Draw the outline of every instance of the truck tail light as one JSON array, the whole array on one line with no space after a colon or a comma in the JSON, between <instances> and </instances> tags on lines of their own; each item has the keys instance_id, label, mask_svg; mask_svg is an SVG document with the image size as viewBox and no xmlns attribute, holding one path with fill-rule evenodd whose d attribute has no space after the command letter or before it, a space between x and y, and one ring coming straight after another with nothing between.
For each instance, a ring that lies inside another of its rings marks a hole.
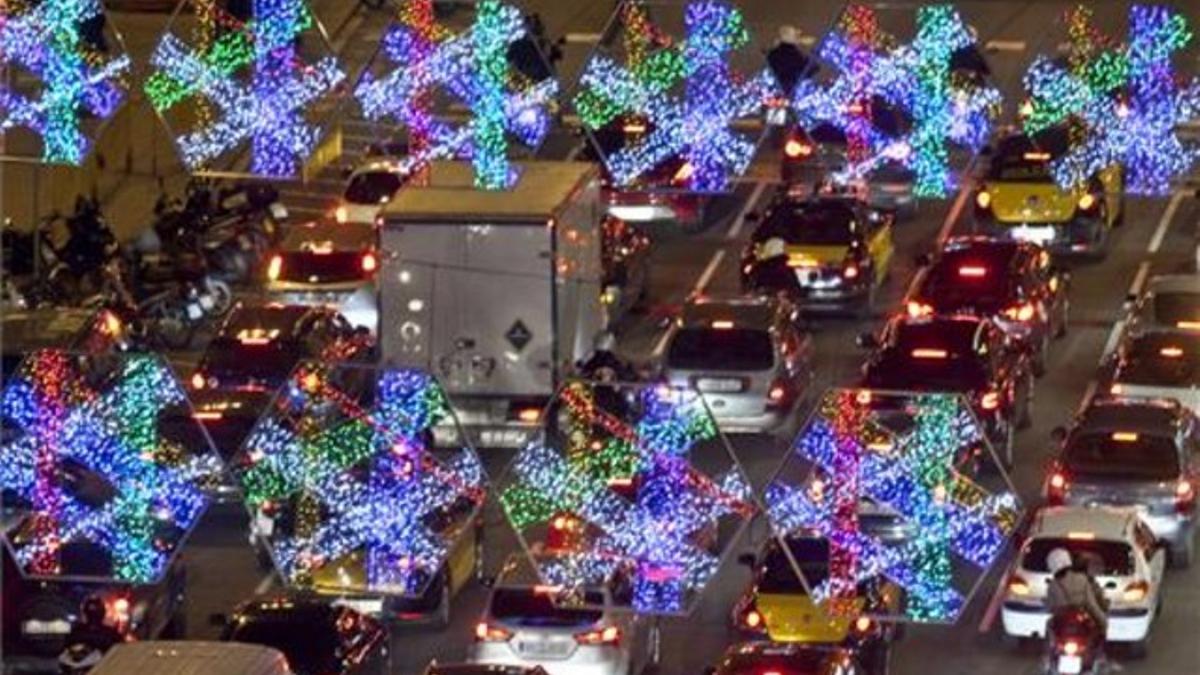
<instances>
[{"instance_id":1,"label":"truck tail light","mask_svg":"<svg viewBox=\"0 0 1200 675\"><path fill-rule=\"evenodd\" d=\"M501 627L493 626L486 622L478 622L475 628L475 639L479 642L506 642L512 638L512 633Z\"/></svg>"},{"instance_id":2,"label":"truck tail light","mask_svg":"<svg viewBox=\"0 0 1200 675\"><path fill-rule=\"evenodd\" d=\"M574 637L577 643L581 645L618 645L621 635L620 629L615 626L609 626L602 629L597 629L581 633L576 633Z\"/></svg>"},{"instance_id":3,"label":"truck tail light","mask_svg":"<svg viewBox=\"0 0 1200 675\"><path fill-rule=\"evenodd\" d=\"M267 276L270 281L275 281L279 279L282 272L283 262L282 255L276 254L270 258L267 269Z\"/></svg>"}]
</instances>

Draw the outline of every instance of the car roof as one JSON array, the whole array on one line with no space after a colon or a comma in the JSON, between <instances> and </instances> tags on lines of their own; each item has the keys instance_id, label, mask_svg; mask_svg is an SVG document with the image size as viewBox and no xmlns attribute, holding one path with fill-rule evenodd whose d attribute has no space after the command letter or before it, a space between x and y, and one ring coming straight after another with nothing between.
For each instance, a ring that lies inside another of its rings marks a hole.
<instances>
[{"instance_id":1,"label":"car roof","mask_svg":"<svg viewBox=\"0 0 1200 675\"><path fill-rule=\"evenodd\" d=\"M352 172L352 176L366 173L381 172L394 173L400 175L406 175L402 169L404 165L400 158L384 156L378 157L373 157L355 167Z\"/></svg>"},{"instance_id":2,"label":"car roof","mask_svg":"<svg viewBox=\"0 0 1200 675\"><path fill-rule=\"evenodd\" d=\"M1183 417L1183 408L1174 400L1136 399L1100 399L1093 402L1085 409L1077 422L1076 429L1083 432L1097 431L1102 432L1127 430L1146 433L1157 432L1164 435L1173 435Z\"/></svg>"},{"instance_id":3,"label":"car roof","mask_svg":"<svg viewBox=\"0 0 1200 675\"><path fill-rule=\"evenodd\" d=\"M89 309L48 307L23 310L5 310L0 331L3 338L0 343L5 354L12 354L36 349L51 348L71 349L77 344L96 319L96 311Z\"/></svg>"},{"instance_id":4,"label":"car roof","mask_svg":"<svg viewBox=\"0 0 1200 675\"><path fill-rule=\"evenodd\" d=\"M247 303L236 305L230 313L219 334L226 337L233 332L251 328L278 329L281 334L292 335L301 320L312 314L329 311L322 308L303 305L287 305L272 303Z\"/></svg>"},{"instance_id":5,"label":"car roof","mask_svg":"<svg viewBox=\"0 0 1200 675\"><path fill-rule=\"evenodd\" d=\"M1127 531L1138 518L1137 512L1132 508L1067 506L1045 508L1040 510L1030 531L1030 538L1058 538L1067 537L1072 533L1084 532L1093 534L1097 539L1123 541L1128 538Z\"/></svg>"},{"instance_id":6,"label":"car roof","mask_svg":"<svg viewBox=\"0 0 1200 675\"><path fill-rule=\"evenodd\" d=\"M1031 245L1024 242L977 235L966 235L951 238L942 246L940 258L944 257L976 254L989 256L991 258L1006 256L1010 260L1020 252L1030 249Z\"/></svg>"},{"instance_id":7,"label":"car roof","mask_svg":"<svg viewBox=\"0 0 1200 675\"><path fill-rule=\"evenodd\" d=\"M683 325L687 327L698 327L711 325L714 321L734 321L739 328L770 329L782 307L778 301L768 296L700 296L688 300L684 305L681 318Z\"/></svg>"},{"instance_id":8,"label":"car roof","mask_svg":"<svg viewBox=\"0 0 1200 675\"><path fill-rule=\"evenodd\" d=\"M1146 290L1147 294L1166 293L1175 293L1200 294L1200 275L1159 275L1151 278L1147 285Z\"/></svg>"},{"instance_id":9,"label":"car roof","mask_svg":"<svg viewBox=\"0 0 1200 675\"><path fill-rule=\"evenodd\" d=\"M190 641L161 641L127 642L116 645L92 671L92 675L128 675L132 673L153 673L157 675L228 675L234 673L241 675L288 675L291 671L283 654L276 649L260 645L226 642Z\"/></svg>"},{"instance_id":10,"label":"car roof","mask_svg":"<svg viewBox=\"0 0 1200 675\"><path fill-rule=\"evenodd\" d=\"M305 245L314 242L329 242L335 250L360 251L375 244L376 232L372 224L366 223L338 223L327 218L289 227L280 244L280 249L287 251L301 250Z\"/></svg>"},{"instance_id":11,"label":"car roof","mask_svg":"<svg viewBox=\"0 0 1200 675\"><path fill-rule=\"evenodd\" d=\"M328 598L309 593L284 591L256 596L239 604L235 612L238 616L250 618L276 618L285 617L290 621L312 625L319 625L329 622L336 608Z\"/></svg>"}]
</instances>

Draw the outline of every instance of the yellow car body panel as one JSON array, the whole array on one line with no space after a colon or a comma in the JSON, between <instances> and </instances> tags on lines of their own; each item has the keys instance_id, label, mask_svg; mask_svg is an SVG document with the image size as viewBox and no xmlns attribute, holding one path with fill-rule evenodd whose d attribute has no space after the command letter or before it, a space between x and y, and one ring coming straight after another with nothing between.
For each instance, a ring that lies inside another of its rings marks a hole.
<instances>
[{"instance_id":1,"label":"yellow car body panel","mask_svg":"<svg viewBox=\"0 0 1200 675\"><path fill-rule=\"evenodd\" d=\"M1075 217L1078 201L1087 191L1085 186L1081 185L1071 189L1064 189L1051 182L986 181L983 188L991 195L991 210L998 223L1011 224L1068 223ZM1113 225L1120 214L1123 189L1120 166L1112 165L1100 171L1096 177L1104 188L1106 207L1106 225Z\"/></svg>"},{"instance_id":2,"label":"yellow car body panel","mask_svg":"<svg viewBox=\"0 0 1200 675\"><path fill-rule=\"evenodd\" d=\"M847 257L849 250L847 246L790 245L786 250L790 266L795 268L816 267L831 265L840 265ZM877 229L867 242L867 250L872 262L873 268L876 272L874 280L878 287L886 277L889 267L894 256L894 246L890 226Z\"/></svg>"},{"instance_id":3,"label":"yellow car body panel","mask_svg":"<svg viewBox=\"0 0 1200 675\"><path fill-rule=\"evenodd\" d=\"M848 637L851 624L863 606L861 600L855 602L855 611L843 614L831 612L826 606L814 602L811 597L803 594L760 594L756 596L755 607L762 616L768 637L773 641L781 642L818 643L840 643Z\"/></svg>"},{"instance_id":4,"label":"yellow car body panel","mask_svg":"<svg viewBox=\"0 0 1200 675\"><path fill-rule=\"evenodd\" d=\"M346 593L353 594L359 593L370 595L387 590L378 588L374 593L367 589L365 555L360 551L354 551L340 558L330 561L312 573L312 586L319 593L333 595ZM464 532L448 552L446 562L450 574L451 596L455 595L474 577L477 563L477 552L476 537L473 524L469 524ZM398 593L404 589L395 589Z\"/></svg>"}]
</instances>

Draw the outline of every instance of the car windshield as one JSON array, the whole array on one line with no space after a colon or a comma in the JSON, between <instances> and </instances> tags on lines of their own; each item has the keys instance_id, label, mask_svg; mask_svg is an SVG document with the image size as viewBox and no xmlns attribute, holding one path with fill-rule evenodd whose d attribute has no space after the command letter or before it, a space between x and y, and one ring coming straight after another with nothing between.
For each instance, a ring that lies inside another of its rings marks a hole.
<instances>
[{"instance_id":1,"label":"car windshield","mask_svg":"<svg viewBox=\"0 0 1200 675\"><path fill-rule=\"evenodd\" d=\"M814 538L790 538L786 544L795 562L795 566L778 544L773 544L769 549L759 569L756 581L757 592L765 594L805 594L806 590L800 579L801 574L809 588L819 585L829 577L829 545L827 540ZM796 567L800 568L798 576Z\"/></svg>"},{"instance_id":2,"label":"car windshield","mask_svg":"<svg viewBox=\"0 0 1200 675\"><path fill-rule=\"evenodd\" d=\"M1118 383L1137 385L1171 387L1188 387L1200 384L1200 336L1193 335L1152 333L1138 337L1124 350L1117 376Z\"/></svg>"},{"instance_id":3,"label":"car windshield","mask_svg":"<svg viewBox=\"0 0 1200 675\"><path fill-rule=\"evenodd\" d=\"M367 171L352 176L345 190L344 197L347 202L368 205L379 204L391 199L404 183L400 175L386 171Z\"/></svg>"},{"instance_id":4,"label":"car windshield","mask_svg":"<svg viewBox=\"0 0 1200 675\"><path fill-rule=\"evenodd\" d=\"M1015 136L1004 139L1000 144L991 162L987 180L1045 183L1053 182L1052 163L1066 148L1066 132L1059 129L1052 129L1033 139L1026 136Z\"/></svg>"},{"instance_id":5,"label":"car windshield","mask_svg":"<svg viewBox=\"0 0 1200 675\"><path fill-rule=\"evenodd\" d=\"M781 203L772 210L755 236L755 240L762 241L773 238L782 238L788 245L805 246L847 246L861 234L860 225L855 219L855 213L849 205L838 200L824 200L812 202Z\"/></svg>"},{"instance_id":6,"label":"car windshield","mask_svg":"<svg viewBox=\"0 0 1200 675\"><path fill-rule=\"evenodd\" d=\"M311 615L307 613L293 618L284 616L274 617L262 617L254 616L245 621L232 623L224 635L224 640L264 645L280 650L286 657L289 665L297 675L319 675L341 672L337 634L330 620L314 621Z\"/></svg>"},{"instance_id":7,"label":"car windshield","mask_svg":"<svg viewBox=\"0 0 1200 675\"><path fill-rule=\"evenodd\" d=\"M1155 323L1174 326L1184 323L1194 326L1200 325L1200 294L1180 292L1159 292L1154 295L1152 304Z\"/></svg>"},{"instance_id":8,"label":"car windshield","mask_svg":"<svg viewBox=\"0 0 1200 675\"><path fill-rule=\"evenodd\" d=\"M499 587L493 592L490 609L491 617L504 623L533 628L574 628L594 625L604 616L600 607L605 605L603 594L596 592L585 592L583 601L584 607L566 607L557 602L553 589L543 592L540 588Z\"/></svg>"},{"instance_id":9,"label":"car windshield","mask_svg":"<svg viewBox=\"0 0 1200 675\"><path fill-rule=\"evenodd\" d=\"M1173 437L1128 432L1081 433L1071 439L1066 449L1064 459L1066 468L1073 476L1152 480L1157 481L1177 478L1180 472L1179 458Z\"/></svg>"},{"instance_id":10,"label":"car windshield","mask_svg":"<svg viewBox=\"0 0 1200 675\"><path fill-rule=\"evenodd\" d=\"M929 270L923 281L919 294L921 298L943 311L971 307L988 312L998 311L1012 301L1014 288L1009 268L1013 251L1012 247L996 247L995 250L970 250L949 252L940 258Z\"/></svg>"},{"instance_id":11,"label":"car windshield","mask_svg":"<svg viewBox=\"0 0 1200 675\"><path fill-rule=\"evenodd\" d=\"M363 254L356 251L334 251L326 253L316 253L309 251L295 251L282 254L282 261L278 278L280 281L300 283L340 283L357 281L363 279L365 275L363 268Z\"/></svg>"},{"instance_id":12,"label":"car windshield","mask_svg":"<svg viewBox=\"0 0 1200 675\"><path fill-rule=\"evenodd\" d=\"M1126 542L1091 539L1082 536L1065 538L1057 537L1035 538L1027 544L1022 557L1022 567L1029 571L1039 573L1049 573L1046 559L1050 552L1059 548L1069 551L1074 559L1086 559L1098 565L1098 573L1102 576L1127 576L1133 573L1134 567L1132 548Z\"/></svg>"},{"instance_id":13,"label":"car windshield","mask_svg":"<svg viewBox=\"0 0 1200 675\"><path fill-rule=\"evenodd\" d=\"M769 333L765 330L736 328L729 329L701 328L686 328L678 332L672 340L667 356L668 368L688 370L745 371L760 371L770 369L774 363L773 343Z\"/></svg>"}]
</instances>

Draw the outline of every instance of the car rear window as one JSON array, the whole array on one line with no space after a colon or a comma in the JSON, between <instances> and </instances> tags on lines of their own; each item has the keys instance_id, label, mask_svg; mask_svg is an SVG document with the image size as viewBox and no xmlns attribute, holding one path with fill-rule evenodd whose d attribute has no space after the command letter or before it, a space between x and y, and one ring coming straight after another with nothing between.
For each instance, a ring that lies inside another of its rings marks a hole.
<instances>
[{"instance_id":1,"label":"car rear window","mask_svg":"<svg viewBox=\"0 0 1200 675\"><path fill-rule=\"evenodd\" d=\"M836 200L781 204L773 209L754 238L760 241L777 237L792 245L835 246L847 246L858 237L861 224L856 223L854 211L847 205Z\"/></svg>"},{"instance_id":2,"label":"car rear window","mask_svg":"<svg viewBox=\"0 0 1200 675\"><path fill-rule=\"evenodd\" d=\"M1064 454L1064 460L1067 470L1074 475L1152 480L1169 480L1178 477L1180 471L1179 456L1173 438L1132 432L1106 432L1075 435L1069 442Z\"/></svg>"},{"instance_id":3,"label":"car rear window","mask_svg":"<svg viewBox=\"0 0 1200 675\"><path fill-rule=\"evenodd\" d=\"M244 621L231 623L224 636L224 640L262 645L281 650L292 669L299 675L321 675L332 672L340 672L339 642L333 625L329 621L312 622L313 617L305 613L292 621L282 617L275 618L251 617Z\"/></svg>"},{"instance_id":4,"label":"car rear window","mask_svg":"<svg viewBox=\"0 0 1200 675\"><path fill-rule=\"evenodd\" d=\"M1160 324L1175 325L1181 322L1200 322L1200 294L1186 293L1161 292L1155 294L1153 298L1153 309L1155 322Z\"/></svg>"},{"instance_id":5,"label":"car rear window","mask_svg":"<svg viewBox=\"0 0 1200 675\"><path fill-rule=\"evenodd\" d=\"M604 616L601 608L605 604L603 595L597 592L585 592L583 601L584 607L570 607L557 603L553 591L545 592L535 588L510 588L500 587L493 592L490 609L491 617L505 623L528 627L583 627L595 624Z\"/></svg>"},{"instance_id":6,"label":"car rear window","mask_svg":"<svg viewBox=\"0 0 1200 675\"><path fill-rule=\"evenodd\" d=\"M806 590L800 579L801 574L810 589L829 579L829 545L827 539L793 538L788 540L787 545L795 564L789 559L780 546L776 545L771 546L766 555L755 582L759 593L804 594Z\"/></svg>"},{"instance_id":7,"label":"car rear window","mask_svg":"<svg viewBox=\"0 0 1200 675\"><path fill-rule=\"evenodd\" d=\"M1015 136L1004 139L994 155L990 165L987 179L992 180L1045 183L1053 181L1052 162L1067 149L1068 138L1065 130L1055 128L1042 133L1035 139L1024 136Z\"/></svg>"},{"instance_id":8,"label":"car rear window","mask_svg":"<svg viewBox=\"0 0 1200 675\"><path fill-rule=\"evenodd\" d=\"M930 391L969 392L981 387L987 379L987 370L982 358L948 353L945 358L914 358L911 350L892 348L882 353L878 359L869 365L866 380L867 386L876 388L911 391Z\"/></svg>"},{"instance_id":9,"label":"car rear window","mask_svg":"<svg viewBox=\"0 0 1200 675\"><path fill-rule=\"evenodd\" d=\"M1027 545L1022 558L1022 566L1028 571L1040 573L1050 573L1045 559L1051 551L1061 548L1070 552L1073 560L1085 559L1097 565L1100 576L1129 576L1134 570L1133 551L1126 542L1080 538L1045 537L1032 539Z\"/></svg>"},{"instance_id":10,"label":"car rear window","mask_svg":"<svg viewBox=\"0 0 1200 675\"><path fill-rule=\"evenodd\" d=\"M211 342L205 355L202 367L205 373L218 379L227 378L243 378L274 382L283 381L303 356L303 347L295 340L277 338L260 344L246 344L235 338L218 337Z\"/></svg>"},{"instance_id":11,"label":"car rear window","mask_svg":"<svg viewBox=\"0 0 1200 675\"><path fill-rule=\"evenodd\" d=\"M344 195L346 201L357 204L378 204L390 199L400 188L403 184L403 179L397 174L385 171L372 171L357 174L352 177L347 185Z\"/></svg>"},{"instance_id":12,"label":"car rear window","mask_svg":"<svg viewBox=\"0 0 1200 675\"><path fill-rule=\"evenodd\" d=\"M730 329L688 328L679 331L672 340L667 357L667 367L688 370L743 371L760 371L770 369L774 364L774 351L772 339L766 330L734 328Z\"/></svg>"},{"instance_id":13,"label":"car rear window","mask_svg":"<svg viewBox=\"0 0 1200 675\"><path fill-rule=\"evenodd\" d=\"M1117 382L1137 385L1173 387L1182 387L1200 384L1200 339L1193 335L1171 334L1148 334L1137 338L1124 350L1120 364L1117 378Z\"/></svg>"},{"instance_id":14,"label":"car rear window","mask_svg":"<svg viewBox=\"0 0 1200 675\"><path fill-rule=\"evenodd\" d=\"M335 251L321 254L305 251L283 253L279 281L302 283L339 283L356 281L364 278L362 253L353 251Z\"/></svg>"},{"instance_id":15,"label":"car rear window","mask_svg":"<svg viewBox=\"0 0 1200 675\"><path fill-rule=\"evenodd\" d=\"M976 251L946 254L931 267L923 282L919 296L944 310L965 307L975 307L985 311L1000 310L1013 299L1015 288L1013 277L1010 271L1011 249L990 252Z\"/></svg>"}]
</instances>

